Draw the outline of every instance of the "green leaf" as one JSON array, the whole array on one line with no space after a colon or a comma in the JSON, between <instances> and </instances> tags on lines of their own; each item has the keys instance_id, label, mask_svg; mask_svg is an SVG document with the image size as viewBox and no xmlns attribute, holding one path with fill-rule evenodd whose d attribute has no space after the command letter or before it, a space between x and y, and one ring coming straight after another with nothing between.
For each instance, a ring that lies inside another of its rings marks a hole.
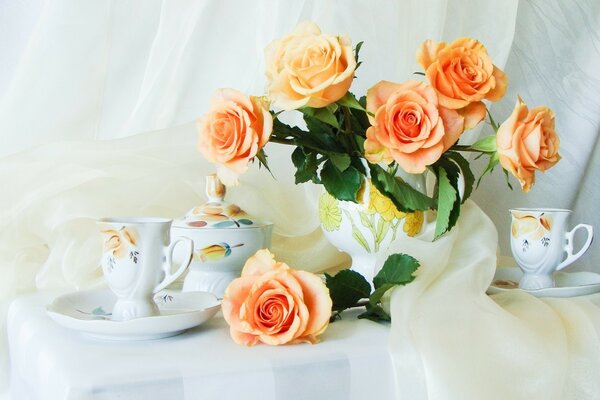
<instances>
[{"instance_id":1,"label":"green leaf","mask_svg":"<svg viewBox=\"0 0 600 400\"><path fill-rule=\"evenodd\" d=\"M364 227L371 230L374 228L371 222L366 214L362 212L359 212L360 221Z\"/></svg>"},{"instance_id":2,"label":"green leaf","mask_svg":"<svg viewBox=\"0 0 600 400\"><path fill-rule=\"evenodd\" d=\"M509 190L513 190L513 188L510 182L510 176L508 171L504 169L502 170L504 171L506 178L506 182L508 186L511 189Z\"/></svg>"},{"instance_id":3,"label":"green leaf","mask_svg":"<svg viewBox=\"0 0 600 400\"><path fill-rule=\"evenodd\" d=\"M353 156L352 158L351 156L351 164L354 168L358 170L361 175L366 176L367 172L367 171L363 163L362 162L360 157Z\"/></svg>"},{"instance_id":4,"label":"green leaf","mask_svg":"<svg viewBox=\"0 0 600 400\"><path fill-rule=\"evenodd\" d=\"M355 226L353 224L352 229L352 235L355 240L364 248L367 253L371 253L371 250L369 245L366 239L359 229Z\"/></svg>"},{"instance_id":5,"label":"green leaf","mask_svg":"<svg viewBox=\"0 0 600 400\"><path fill-rule=\"evenodd\" d=\"M454 204L458 197L458 193L457 191L450 181L447 172L444 168L440 167L438 170L438 188L437 215L435 231L435 238L437 239L451 228L450 223L451 214Z\"/></svg>"},{"instance_id":6,"label":"green leaf","mask_svg":"<svg viewBox=\"0 0 600 400\"><path fill-rule=\"evenodd\" d=\"M367 281L361 274L351 270L343 270L333 276L325 273L326 285L329 289L329 293L333 303L333 311L339 311L356 306L358 301L364 298L368 298L371 290L370 284Z\"/></svg>"},{"instance_id":7,"label":"green leaf","mask_svg":"<svg viewBox=\"0 0 600 400\"><path fill-rule=\"evenodd\" d=\"M376 322L390 322L392 317L385 312L381 306L377 305L375 306L367 305L366 310L356 318L363 319L367 319Z\"/></svg>"},{"instance_id":8,"label":"green leaf","mask_svg":"<svg viewBox=\"0 0 600 400\"><path fill-rule=\"evenodd\" d=\"M331 160L327 160L324 164L320 174L321 181L325 188L331 195L339 200L342 200L356 202L357 200L356 196L361 186L362 180L361 175L353 166L349 166L345 171L340 171Z\"/></svg>"},{"instance_id":9,"label":"green leaf","mask_svg":"<svg viewBox=\"0 0 600 400\"><path fill-rule=\"evenodd\" d=\"M387 258L382 268L374 278L373 282L376 290L386 284L403 285L411 282L415 279L413 275L420 265L419 261L407 254L398 253L400 254L393 254Z\"/></svg>"},{"instance_id":10,"label":"green leaf","mask_svg":"<svg viewBox=\"0 0 600 400\"><path fill-rule=\"evenodd\" d=\"M274 176L268 165L267 156L263 149L261 149L261 150L257 152L256 157L259 161L259 167L262 166L264 166L274 179Z\"/></svg>"},{"instance_id":11,"label":"green leaf","mask_svg":"<svg viewBox=\"0 0 600 400\"><path fill-rule=\"evenodd\" d=\"M496 166L498 165L499 161L499 154L497 153L493 153L490 157L488 164L486 168L478 179L476 186L476 188L479 187L480 183L482 179L487 173L491 173ZM510 186L512 190L512 188L509 183L509 188Z\"/></svg>"},{"instance_id":12,"label":"green leaf","mask_svg":"<svg viewBox=\"0 0 600 400\"><path fill-rule=\"evenodd\" d=\"M497 132L499 128L499 124L496 123L489 110L486 106L486 110L490 121L490 123L495 132Z\"/></svg>"},{"instance_id":13,"label":"green leaf","mask_svg":"<svg viewBox=\"0 0 600 400\"><path fill-rule=\"evenodd\" d=\"M342 153L331 153L330 152L329 157L331 161L339 171L343 172L344 171L350 166L351 162L350 156L348 154Z\"/></svg>"},{"instance_id":14,"label":"green leaf","mask_svg":"<svg viewBox=\"0 0 600 400\"><path fill-rule=\"evenodd\" d=\"M474 187L475 179L469 163L461 154L457 152L450 151L446 153L446 156L455 162L461 169L465 187L464 188L464 192L461 200L463 204L469 197L472 193Z\"/></svg>"},{"instance_id":15,"label":"green leaf","mask_svg":"<svg viewBox=\"0 0 600 400\"><path fill-rule=\"evenodd\" d=\"M433 200L424 194L416 190L406 183L399 181L378 165L374 164L369 164L369 168L371 173L371 181L380 192L390 198L399 210L405 212L412 212L418 210L426 210L432 208L434 204Z\"/></svg>"},{"instance_id":16,"label":"green leaf","mask_svg":"<svg viewBox=\"0 0 600 400\"><path fill-rule=\"evenodd\" d=\"M381 300L381 299L386 292L397 285L398 284L390 283L385 283L375 290L371 295L369 299L369 304L372 306L376 306Z\"/></svg>"},{"instance_id":17,"label":"green leaf","mask_svg":"<svg viewBox=\"0 0 600 400\"><path fill-rule=\"evenodd\" d=\"M300 110L304 115L318 120L336 128L339 129L340 127L336 117L334 113L331 109L326 107L322 108L317 108L308 107L300 109Z\"/></svg>"},{"instance_id":18,"label":"green leaf","mask_svg":"<svg viewBox=\"0 0 600 400\"><path fill-rule=\"evenodd\" d=\"M359 58L359 53L364 43L363 41L359 42L358 42L354 49L355 57L356 62L358 62Z\"/></svg>"},{"instance_id":19,"label":"green leaf","mask_svg":"<svg viewBox=\"0 0 600 400\"><path fill-rule=\"evenodd\" d=\"M382 218L381 217L378 223L376 232L375 241L378 244L382 242L384 238L387 234L390 228L391 223L386 221Z\"/></svg>"},{"instance_id":20,"label":"green leaf","mask_svg":"<svg viewBox=\"0 0 600 400\"><path fill-rule=\"evenodd\" d=\"M284 123L277 119L273 119L273 126L272 135L279 138L286 139L300 137L304 136L306 133L301 129L297 127L292 127Z\"/></svg>"},{"instance_id":21,"label":"green leaf","mask_svg":"<svg viewBox=\"0 0 600 400\"><path fill-rule=\"evenodd\" d=\"M488 153L496 152L497 150L496 135L491 135L493 136L487 136L479 140L470 146L472 149Z\"/></svg>"},{"instance_id":22,"label":"green leaf","mask_svg":"<svg viewBox=\"0 0 600 400\"><path fill-rule=\"evenodd\" d=\"M364 111L366 111L363 107L354 96L351 92L347 92L343 97L336 102L338 104L342 106L345 106L349 108Z\"/></svg>"},{"instance_id":23,"label":"green leaf","mask_svg":"<svg viewBox=\"0 0 600 400\"><path fill-rule=\"evenodd\" d=\"M303 183L313 179L317 178L317 171L319 163L317 160L317 154L314 152L310 152L306 155L301 147L297 147L294 151L291 156L293 164L296 168L295 179L295 184Z\"/></svg>"}]
</instances>

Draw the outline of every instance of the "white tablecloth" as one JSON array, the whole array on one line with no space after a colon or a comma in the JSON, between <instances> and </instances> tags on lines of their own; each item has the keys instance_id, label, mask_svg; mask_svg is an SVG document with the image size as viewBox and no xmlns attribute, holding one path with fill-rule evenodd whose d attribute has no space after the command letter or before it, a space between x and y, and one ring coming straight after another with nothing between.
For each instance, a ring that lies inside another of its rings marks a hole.
<instances>
[{"instance_id":1,"label":"white tablecloth","mask_svg":"<svg viewBox=\"0 0 600 400\"><path fill-rule=\"evenodd\" d=\"M219 314L211 321L176 337L158 340L134 342L112 342L93 339L61 327L46 315L45 306L53 297L47 294L33 294L16 299L10 306L8 321L8 335L10 360L11 392L13 400L44 399L113 399L142 400L253 399L267 400L272 399L394 399L394 379L388 344L389 326L355 318L356 312L346 312L343 319L332 324L322 337L322 342L317 345L305 344L275 347L260 345L250 348L238 346L230 339L227 325Z\"/></svg>"}]
</instances>

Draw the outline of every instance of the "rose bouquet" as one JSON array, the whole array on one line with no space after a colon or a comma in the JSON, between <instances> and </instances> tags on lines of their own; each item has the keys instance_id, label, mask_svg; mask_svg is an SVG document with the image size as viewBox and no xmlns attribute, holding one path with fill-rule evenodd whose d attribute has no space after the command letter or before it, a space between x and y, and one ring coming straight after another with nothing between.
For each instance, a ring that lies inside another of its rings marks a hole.
<instances>
[{"instance_id":1,"label":"rose bouquet","mask_svg":"<svg viewBox=\"0 0 600 400\"><path fill-rule=\"evenodd\" d=\"M311 182L322 185L335 200L362 202L366 180L371 181L371 200L378 199L390 216L432 210L436 213L435 238L441 236L456 224L461 208L483 176L500 164L508 179L509 173L516 177L524 191L529 191L535 181L535 171L545 171L559 161L559 140L555 131L553 111L543 106L530 109L519 97L511 116L499 125L490 114L485 102L496 102L506 94L507 75L493 63L484 45L475 39L461 37L451 43L424 41L416 52L416 59L425 72L415 72L416 78L400 83L381 81L375 84L360 99L349 91L357 69L362 42L353 47L349 37L323 34L317 25L307 22L299 24L294 32L269 44L265 52L266 61L267 95L262 97L249 96L232 89L220 89L214 95L210 109L198 122L198 150L216 166L218 175L225 184L236 184L238 178L254 159L269 169L264 146L270 142L295 146L291 159L295 169L295 183ZM391 286L409 283L420 263L408 255L392 255L373 281L375 292L364 278L352 271L345 271L327 279L335 312L354 305L362 298L368 297L366 318L387 319L379 304L381 297ZM423 193L396 176L399 170L412 174L432 173L436 183L429 193ZM487 120L494 133L469 144L460 142L461 135ZM487 166L477 181L465 152L487 157ZM303 118L304 126L292 126L280 121L282 112L300 112ZM394 210L386 205L387 198L393 204Z\"/></svg>"},{"instance_id":2,"label":"rose bouquet","mask_svg":"<svg viewBox=\"0 0 600 400\"><path fill-rule=\"evenodd\" d=\"M518 179L524 192L534 184L536 171L545 171L559 161L559 140L554 130L554 115L546 106L529 109L520 98L511 116L502 124L497 124L487 110L484 100L492 102L500 100L506 92L507 77L492 61L484 45L475 39L460 38L451 43L425 41L417 51L416 60L424 68L423 79L399 83L380 81L370 88L365 96L358 98L349 90L360 62L358 57L362 42L353 48L349 37L325 35L313 22L300 23L294 32L271 43L266 49L268 96L260 97L249 96L232 89L222 89L215 92L210 109L198 122L199 139L198 150L210 161L215 163L219 177L227 184L236 184L238 176L247 170L249 163L255 159L268 168L264 147L269 141L296 146L291 158L296 170L295 183L312 182L323 185L327 192L336 199L357 202L365 179L369 179L377 190L392 201L398 211L436 210L436 238L451 229L459 217L461 205L471 194L476 182L469 162L462 153L473 152L490 158L483 175L499 164ZM395 176L398 168L414 175L430 171L436 177L432 196L419 192ZM471 144L457 144L463 132L476 126L487 118L495 133ZM279 120L281 112L301 112L306 127L287 125ZM460 175L465 187L459 195Z\"/></svg>"}]
</instances>

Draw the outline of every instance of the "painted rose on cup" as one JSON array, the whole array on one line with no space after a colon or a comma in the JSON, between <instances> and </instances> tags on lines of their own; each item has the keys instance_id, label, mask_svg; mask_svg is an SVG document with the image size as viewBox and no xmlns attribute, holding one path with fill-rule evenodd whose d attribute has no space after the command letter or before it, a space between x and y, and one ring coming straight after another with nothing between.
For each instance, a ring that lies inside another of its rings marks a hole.
<instances>
[{"instance_id":1,"label":"painted rose on cup","mask_svg":"<svg viewBox=\"0 0 600 400\"><path fill-rule=\"evenodd\" d=\"M132 228L124 227L118 230L116 229L106 229L101 231L104 239L104 243L103 248L104 252L109 253L116 259L119 259L129 254L130 248L135 247L137 243L137 236L135 231Z\"/></svg>"},{"instance_id":2,"label":"painted rose on cup","mask_svg":"<svg viewBox=\"0 0 600 400\"><path fill-rule=\"evenodd\" d=\"M320 278L310 272L294 270L284 263L275 261L273 255L267 250L260 250L247 260L240 277L231 282L227 288L222 303L222 310L225 319L230 326L231 337L238 344L251 346L260 342L272 345L291 344L303 342L318 343L317 336L324 332L328 325L331 314L332 304L328 289Z\"/></svg>"},{"instance_id":3,"label":"painted rose on cup","mask_svg":"<svg viewBox=\"0 0 600 400\"><path fill-rule=\"evenodd\" d=\"M288 111L298 109L305 106L319 108L324 107L342 98L348 91L353 80L356 64L350 39L345 36L334 36L323 34L318 26L311 22L303 22L296 27L295 31L288 35L272 42L265 50L269 96L276 106Z\"/></svg>"},{"instance_id":4,"label":"painted rose on cup","mask_svg":"<svg viewBox=\"0 0 600 400\"><path fill-rule=\"evenodd\" d=\"M528 192L535 182L535 175L536 169L543 172L555 165L561 158L559 154L560 141L555 130L554 113L548 108L544 106L536 107L530 110L520 97L519 97L511 115L498 129L496 141L499 160L503 168L515 176L520 182L523 191Z\"/></svg>"},{"instance_id":5,"label":"painted rose on cup","mask_svg":"<svg viewBox=\"0 0 600 400\"><path fill-rule=\"evenodd\" d=\"M197 123L197 129L199 133L198 149L205 157L209 161L215 164L219 178L225 185L234 185L238 183L238 176L247 171L250 160L254 158L269 140L273 125L273 120L269 111L269 105L265 98L249 96L232 89L218 89L213 97L210 110Z\"/></svg>"}]
</instances>

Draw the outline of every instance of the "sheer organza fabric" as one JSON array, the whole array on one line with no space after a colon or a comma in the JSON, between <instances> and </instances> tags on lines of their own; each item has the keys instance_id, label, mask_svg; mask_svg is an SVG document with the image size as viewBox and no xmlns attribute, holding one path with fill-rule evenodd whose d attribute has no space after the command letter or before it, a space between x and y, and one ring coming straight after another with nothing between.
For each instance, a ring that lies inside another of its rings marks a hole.
<instances>
[{"instance_id":1,"label":"sheer organza fabric","mask_svg":"<svg viewBox=\"0 0 600 400\"><path fill-rule=\"evenodd\" d=\"M264 94L262 48L275 38L291 30L301 20L315 20L327 33L347 32L355 42L363 39L362 64L352 91L360 94L380 79L404 81L418 68L413 55L423 39L451 40L464 34L485 42L496 65L504 67L510 78L508 96L496 115L508 116L518 92L532 105L547 104L556 111L557 129L563 139L563 162L542 177L528 196L504 190L504 177L499 173L483 183L475 198L499 229L503 253L507 254L507 206L575 207L575 217L591 224L599 219L592 206L599 189L591 185L599 171L596 144L600 107L593 88L600 88L596 72L600 58L598 48L600 4L578 1L568 8L559 1L498 2L425 0L381 1L282 1L84 2L57 0L43 3L18 65L0 102L0 180L3 195L0 199L0 318L2 325L9 300L19 293L43 288L80 289L101 282L97 263L98 247L94 218L110 215L161 215L175 218L204 200L202 178L213 169L196 153L194 120L206 110L212 91L219 87L233 87L251 94ZM457 231L438 244L454 263L434 263L423 253L432 275L391 300L395 319L391 338L399 381L432 399L477 398L483 387L474 386L472 392L460 391L460 385L478 364L482 379L499 373L496 383L506 383L506 393L516 393L518 385L539 384L523 377L565 377L552 385L566 384L562 398L575 398L574 391L594 388L588 374L577 374L597 344L598 310L586 300L540 301L520 293L496 298L497 306L483 294L495 267L495 238L488 220L471 209ZM254 165L227 197L251 213L276 222L274 253L296 267L316 271L347 265L348 259L329 246L319 231L316 201L319 188L294 185L288 148L269 144L267 148L276 180ZM482 247L465 259L475 245L464 236L475 219L483 225ZM594 249L581 263L591 270L600 253ZM410 353L422 366L403 376L403 365L410 365ZM497 359L503 370L491 368L498 351L508 351L511 357ZM580 357L582 364L565 362L567 356ZM530 389L531 398L552 398ZM451 320L453 306L464 319ZM528 366L545 370L523 375ZM459 358L461 347L474 358ZM545 321L525 316L546 315ZM474 138L480 132L470 132L466 139Z\"/></svg>"}]
</instances>

